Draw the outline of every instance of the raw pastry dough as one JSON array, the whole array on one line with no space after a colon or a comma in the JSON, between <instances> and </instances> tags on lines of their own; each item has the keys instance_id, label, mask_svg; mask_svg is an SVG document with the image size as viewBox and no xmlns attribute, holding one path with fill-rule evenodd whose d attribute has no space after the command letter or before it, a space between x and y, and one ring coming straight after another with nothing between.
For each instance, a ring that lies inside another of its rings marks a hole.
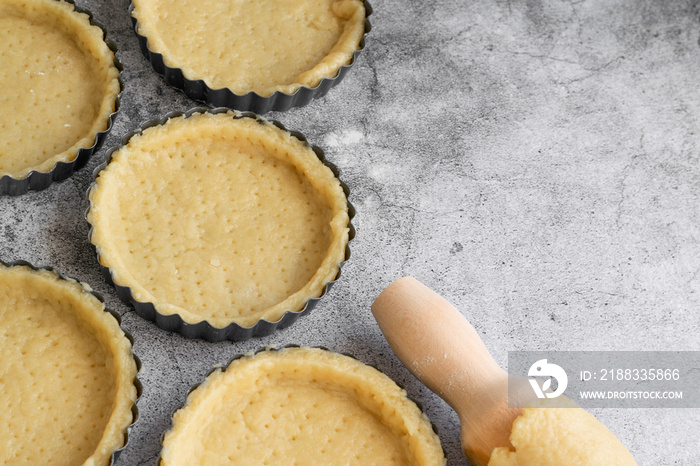
<instances>
[{"instance_id":1,"label":"raw pastry dough","mask_svg":"<svg viewBox=\"0 0 700 466\"><path fill-rule=\"evenodd\" d=\"M97 133L107 129L120 87L113 54L103 39L102 29L91 25L86 14L76 12L72 4L54 0L0 0L0 82L0 176L24 177L32 170L48 172L60 161L72 161L80 149L94 145Z\"/></svg>"},{"instance_id":2,"label":"raw pastry dough","mask_svg":"<svg viewBox=\"0 0 700 466\"><path fill-rule=\"evenodd\" d=\"M163 55L163 62L170 67L182 69L185 76L191 80L202 79L211 88L228 88L238 95L253 91L265 97L277 91L291 94L301 86L315 87L322 78L334 78L340 67L349 63L358 47L364 31L365 9L362 0L260 0L252 1L228 0L133 0L133 15L139 22L138 33L148 38L149 49Z\"/></svg>"},{"instance_id":3,"label":"raw pastry dough","mask_svg":"<svg viewBox=\"0 0 700 466\"><path fill-rule=\"evenodd\" d=\"M162 466L227 464L236 465L358 465L434 466L446 464L440 443L429 422L419 409L393 381L375 369L347 356L315 348L289 348L278 351L267 351L233 361L225 371L215 370L188 398L186 406L175 413L172 428L163 438Z\"/></svg>"},{"instance_id":4,"label":"raw pastry dough","mask_svg":"<svg viewBox=\"0 0 700 466\"><path fill-rule=\"evenodd\" d=\"M100 174L90 194L91 206L88 218L94 229L91 240L98 248L102 264L110 268L116 283L130 287L135 300L153 303L161 314L178 314L188 323L206 321L220 329L234 322L244 326L251 326L261 319L277 321L288 311L300 311L309 299L320 296L326 284L337 276L340 263L344 260L349 231L348 205L341 184L331 170L321 162L310 146L269 122L229 112L216 114L207 113L171 119L163 125L149 128L112 155L112 161Z\"/></svg>"},{"instance_id":5,"label":"raw pastry dough","mask_svg":"<svg viewBox=\"0 0 700 466\"><path fill-rule=\"evenodd\" d=\"M25 266L4 267L0 264L0 407L0 464L107 465L112 452L123 446L124 430L133 422L131 409L136 397L135 379L136 365L131 353L131 345L113 316L104 310L104 305L77 282L58 278L55 273L44 270L36 272Z\"/></svg>"},{"instance_id":6,"label":"raw pastry dough","mask_svg":"<svg viewBox=\"0 0 700 466\"><path fill-rule=\"evenodd\" d=\"M601 465L636 466L636 462L622 443L602 424L591 414L577 406L574 402L564 397L546 400L523 410L523 414L514 421L510 438L514 451L501 447L493 450L488 466L597 466Z\"/></svg>"}]
</instances>

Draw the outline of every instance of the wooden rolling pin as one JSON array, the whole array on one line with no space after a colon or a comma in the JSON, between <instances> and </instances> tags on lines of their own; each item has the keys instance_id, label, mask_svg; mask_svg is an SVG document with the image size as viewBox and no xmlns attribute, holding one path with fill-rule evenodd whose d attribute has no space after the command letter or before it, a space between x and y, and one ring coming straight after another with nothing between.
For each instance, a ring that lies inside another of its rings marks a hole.
<instances>
[{"instance_id":1,"label":"wooden rolling pin","mask_svg":"<svg viewBox=\"0 0 700 466\"><path fill-rule=\"evenodd\" d=\"M449 404L459 415L461 426L461 443L466 456L476 466L486 466L494 447L511 447L509 437L514 419L521 414L521 408L508 408L508 376L492 358L478 334L464 316L445 299L412 277L405 277L396 281L383 291L372 305L372 312L393 351L405 366L420 380ZM525 379L519 379L517 394L511 394L511 401L522 407L536 397Z\"/></svg>"}]
</instances>

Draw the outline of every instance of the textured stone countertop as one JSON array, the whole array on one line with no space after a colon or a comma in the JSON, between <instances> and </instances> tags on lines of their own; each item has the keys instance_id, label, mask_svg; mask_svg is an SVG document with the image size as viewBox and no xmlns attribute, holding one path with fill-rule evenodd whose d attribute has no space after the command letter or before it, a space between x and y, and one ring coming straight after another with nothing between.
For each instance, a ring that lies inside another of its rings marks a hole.
<instances>
[{"instance_id":1,"label":"textured stone countertop","mask_svg":"<svg viewBox=\"0 0 700 466\"><path fill-rule=\"evenodd\" d=\"M121 136L151 118L197 105L157 76L139 50L127 11L128 0L77 0L78 5L91 9L118 46L126 87L117 121L102 150L76 175L44 191L0 200L0 258L51 266L94 287L123 318L123 325L136 339L135 351L143 361L140 416L118 465L154 464L173 409L183 402L188 388L201 380L214 364L226 363L234 355L271 344L322 345L375 365L404 386L436 425L451 465L467 464L459 446L459 420L450 408L411 376L391 352L370 313L370 304L382 289L399 276L412 275L448 298L470 319L499 363L505 367L509 349L571 350L700 350L700 5L699 1L605 0L459 0L425 1L373 0L373 29L364 52L343 83L306 107L267 115L302 133L324 150L350 188L357 232L342 278L315 310L289 328L265 338L213 344L162 331L121 302L102 277L87 237L85 193L93 170ZM601 409L593 411L622 441L642 465L700 464L700 409Z\"/></svg>"}]
</instances>

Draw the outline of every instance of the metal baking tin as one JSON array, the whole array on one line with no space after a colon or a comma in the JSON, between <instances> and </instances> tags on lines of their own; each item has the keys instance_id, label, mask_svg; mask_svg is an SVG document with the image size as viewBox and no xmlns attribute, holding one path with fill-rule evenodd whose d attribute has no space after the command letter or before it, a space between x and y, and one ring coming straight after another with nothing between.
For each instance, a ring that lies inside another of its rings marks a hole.
<instances>
[{"instance_id":1,"label":"metal baking tin","mask_svg":"<svg viewBox=\"0 0 700 466\"><path fill-rule=\"evenodd\" d=\"M372 30L369 18L373 10L368 1L364 0L365 13L364 32L359 44L359 48L355 51L349 64L342 66L335 77L322 79L317 86L312 88L303 86L298 89L292 94L288 94L278 91L269 96L264 97L252 91L244 95L235 94L229 88L212 89L202 80L191 80L184 76L182 69L169 67L164 62L162 54L152 51L149 47L147 38L139 33L139 23L133 14L134 6L132 1L128 10L143 53L150 62L157 73L164 77L168 84L182 91L190 98L216 107L225 107L262 114L271 111L286 111L293 107L301 107L307 105L312 99L324 96L331 88L340 83L355 62L365 46L367 34Z\"/></svg>"},{"instance_id":2,"label":"metal baking tin","mask_svg":"<svg viewBox=\"0 0 700 466\"><path fill-rule=\"evenodd\" d=\"M120 106L120 99L125 86L120 74L125 69L117 56L117 46L113 41L107 38L107 31L105 27L94 19L91 12L75 5L74 0L61 0L73 5L76 12L87 14L91 25L98 27L102 30L104 41L114 55L114 64L119 73L118 78L120 90L115 100L114 111L109 115L107 128L97 133L93 144L89 147L79 149L74 159L68 162L60 161L48 172L30 171L24 178L17 178L7 175L0 177L0 195L18 196L26 193L30 190L39 191L47 188L54 182L65 180L86 164L91 155L98 151L107 135L111 130Z\"/></svg>"},{"instance_id":3,"label":"metal baking tin","mask_svg":"<svg viewBox=\"0 0 700 466\"><path fill-rule=\"evenodd\" d=\"M157 466L162 465L162 455L163 443L165 436L173 427L173 419L176 412L186 407L190 394L193 392L209 378L209 376L217 370L226 371L234 361L246 357L253 357L258 354L265 351L277 351L289 348L298 348L305 347L324 350L325 351L334 352L326 347L320 346L315 346L311 347L294 344L289 344L281 346L266 346L250 352L238 354L229 360L225 366L217 365L213 366L202 380L190 387L185 397L185 401L179 405L171 412L170 419L170 423L168 427L161 436L161 453L158 457ZM439 439L439 434L437 426L428 417L421 403L409 396L403 385L393 379L390 378L396 385L406 393L406 397L418 407L418 408L429 421L434 432ZM351 354L345 353L337 353L356 360L376 370L385 375L384 372L374 365L365 363L358 358ZM444 454L442 455L446 457L446 453L441 441L440 444Z\"/></svg>"},{"instance_id":4,"label":"metal baking tin","mask_svg":"<svg viewBox=\"0 0 700 466\"><path fill-rule=\"evenodd\" d=\"M125 429L123 435L124 439L122 447L112 452L109 464L111 466L116 462L123 450L127 447L130 433L139 416L137 404L143 392L143 387L137 376L141 370L142 364L140 360L133 351L134 341L133 336L121 327L121 317L117 312L105 307L105 311L112 315L116 320L120 328L131 344L131 355L135 362L137 371L133 384L137 391L136 398L131 408L132 416L132 421L129 426ZM8 268L16 266L25 266L35 271L45 270L54 273L59 279L64 280L74 281L78 283L83 283L64 275L52 267L37 267L30 263L22 260L7 262L0 259L0 264ZM104 298L98 293L92 290L88 290L83 287L84 290L92 295L104 304Z\"/></svg>"},{"instance_id":5,"label":"metal baking tin","mask_svg":"<svg viewBox=\"0 0 700 466\"><path fill-rule=\"evenodd\" d=\"M347 199L349 220L348 225L349 233L344 260L340 263L337 276L331 281L327 283L319 297L309 299L300 311L286 311L281 319L275 322L262 319L250 327L244 327L236 323L232 323L222 328L218 328L205 321L194 324L185 322L179 314L166 315L159 313L153 303L136 301L130 287L120 285L114 281L111 269L102 264L99 248L92 241L93 225L89 222L88 215L92 201L85 214L85 218L89 225L88 241L95 247L98 261L105 279L115 287L117 295L126 303L133 306L137 314L144 318L155 322L157 326L165 330L179 333L188 338L199 338L212 342L228 340L239 341L255 337L267 336L276 330L288 327L300 317L309 313L328 292L336 281L340 279L342 267L351 256L349 244L356 234L352 221L355 215L355 207ZM128 133L122 138L121 143L108 151L104 162L96 168L93 174L93 181L87 191L88 201L90 197L90 193L96 185L96 180L102 170L111 162L113 153L127 144L134 135L140 134L147 128L162 125L170 119L182 116L189 117L195 113L225 113L232 110L225 108L210 109L203 107L197 107L184 112L173 112L160 119L150 120L137 129ZM237 112L233 119L252 118L259 121L268 121L310 146L322 163L330 168L340 183L346 198L349 198L349 187L340 179L338 167L326 160L322 149L309 143L300 132L289 130L277 121L263 118L253 113L248 112L244 113Z\"/></svg>"}]
</instances>

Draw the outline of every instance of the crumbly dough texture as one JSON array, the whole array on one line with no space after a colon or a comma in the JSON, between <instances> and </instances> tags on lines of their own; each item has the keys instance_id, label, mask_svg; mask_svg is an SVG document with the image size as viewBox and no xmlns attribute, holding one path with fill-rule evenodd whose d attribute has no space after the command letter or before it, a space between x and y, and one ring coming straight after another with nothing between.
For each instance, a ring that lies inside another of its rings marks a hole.
<instances>
[{"instance_id":1,"label":"crumbly dough texture","mask_svg":"<svg viewBox=\"0 0 700 466\"><path fill-rule=\"evenodd\" d=\"M105 311L102 303L75 281L58 278L55 273L44 270L36 272L25 266L6 267L0 266L0 407L0 464L107 465L113 452L123 446L124 431L132 421L131 408L136 398L136 389L133 382L137 371L131 352L131 345L112 315Z\"/></svg>"},{"instance_id":2,"label":"crumbly dough texture","mask_svg":"<svg viewBox=\"0 0 700 466\"><path fill-rule=\"evenodd\" d=\"M564 397L539 401L524 409L522 414L514 421L510 438L515 451L502 447L493 450L488 466L597 466L602 465L633 466L637 464L625 446L601 423L591 414L579 407L576 403Z\"/></svg>"},{"instance_id":3,"label":"crumbly dough texture","mask_svg":"<svg viewBox=\"0 0 700 466\"><path fill-rule=\"evenodd\" d=\"M309 299L320 296L326 284L336 277L345 255L349 221L347 201L339 181L330 169L321 162L309 145L263 119L256 119L229 112L217 114L205 113L171 119L163 125L149 128L113 154L112 161L100 174L90 194L91 208L87 216L94 229L91 240L98 248L103 265L110 268L115 283L130 287L135 300L153 303L161 314L178 314L188 323L206 321L220 329L234 322L249 327L261 319L277 322L286 311L299 312Z\"/></svg>"},{"instance_id":4,"label":"crumbly dough texture","mask_svg":"<svg viewBox=\"0 0 700 466\"><path fill-rule=\"evenodd\" d=\"M21 179L31 171L48 172L60 161L68 162L74 160L80 148L91 147L95 142L97 133L108 128L110 114L114 111L116 97L119 92L118 71L114 65L114 55L103 40L101 28L90 25L88 15L76 12L70 3L53 0L0 0L0 150L0 176L7 175Z\"/></svg>"},{"instance_id":5,"label":"crumbly dough texture","mask_svg":"<svg viewBox=\"0 0 700 466\"><path fill-rule=\"evenodd\" d=\"M440 442L429 421L419 409L393 381L377 370L349 357L315 348L289 348L277 351L264 351L254 356L249 355L233 361L225 371L218 369L208 376L204 383L189 395L185 407L175 413L172 428L164 435L161 466L226 464L237 465L363 465L437 466L446 464Z\"/></svg>"},{"instance_id":6,"label":"crumbly dough texture","mask_svg":"<svg viewBox=\"0 0 700 466\"><path fill-rule=\"evenodd\" d=\"M341 66L349 64L364 34L365 9L362 0L133 0L133 15L139 22L138 32L147 38L150 50L162 54L165 64L172 68L180 68L189 80L203 80L211 88L228 88L237 94L245 94L252 91L266 97L276 91L291 94L301 86L314 87L324 78L334 78Z\"/></svg>"}]
</instances>

